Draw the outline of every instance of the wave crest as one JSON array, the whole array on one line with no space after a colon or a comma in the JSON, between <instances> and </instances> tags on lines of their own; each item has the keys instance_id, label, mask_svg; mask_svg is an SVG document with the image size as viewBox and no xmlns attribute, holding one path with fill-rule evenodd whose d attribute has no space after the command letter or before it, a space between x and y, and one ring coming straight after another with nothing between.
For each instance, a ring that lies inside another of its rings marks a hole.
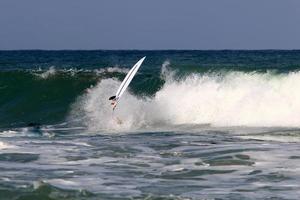
<instances>
[{"instance_id":1,"label":"wave crest","mask_svg":"<svg viewBox=\"0 0 300 200\"><path fill-rule=\"evenodd\" d=\"M108 73L117 73L115 72L120 73L124 73L124 74L128 73L130 69L126 68L114 67L106 67L108 68L103 68L95 70L95 71L97 74Z\"/></svg>"},{"instance_id":2,"label":"wave crest","mask_svg":"<svg viewBox=\"0 0 300 200\"><path fill-rule=\"evenodd\" d=\"M34 73L34 75L35 75L42 79L46 79L50 77L55 75L57 71L56 70L54 66L51 66L48 70L41 73ZM38 70L41 71L41 69Z\"/></svg>"},{"instance_id":3,"label":"wave crest","mask_svg":"<svg viewBox=\"0 0 300 200\"><path fill-rule=\"evenodd\" d=\"M78 108L80 107L80 115L85 117L84 123L92 130L132 130L142 128L148 128L162 126L168 126L186 124L210 124L214 126L251 126L258 127L262 126L269 127L300 127L300 81L300 72L292 72L288 74L258 73L231 72L221 73L191 74L177 81L172 75L172 71L167 72L166 67L163 68L162 73L165 80L165 84L152 98L136 96L127 91L121 99L113 117L108 97L116 91L120 82L111 78L102 80L98 85L90 90L80 101ZM115 118L117 116L122 120L123 124L117 124Z\"/></svg>"}]
</instances>

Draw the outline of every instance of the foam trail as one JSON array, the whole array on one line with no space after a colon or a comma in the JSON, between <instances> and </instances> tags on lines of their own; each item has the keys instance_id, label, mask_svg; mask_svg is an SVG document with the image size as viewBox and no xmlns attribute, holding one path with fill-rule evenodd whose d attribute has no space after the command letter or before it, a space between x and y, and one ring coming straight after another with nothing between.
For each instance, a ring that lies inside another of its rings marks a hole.
<instances>
[{"instance_id":1,"label":"foam trail","mask_svg":"<svg viewBox=\"0 0 300 200\"><path fill-rule=\"evenodd\" d=\"M210 124L214 126L251 126L258 127L262 126L271 127L283 126L292 127L300 127L300 72L295 72L287 74L276 75L271 73L257 73L229 72L221 74L192 74L180 80L174 80L173 75L167 76L172 73L163 68L166 81L163 87L157 92L153 98L141 98L133 95L128 92L123 96L116 111L116 115L123 120L123 124L117 125L112 116L112 112L107 98L117 90L120 82L113 79L107 79L103 80L94 88L93 88L82 98L77 106L78 113L85 116L85 123L91 130L108 130L112 129L127 130L131 130L140 128L185 124Z\"/></svg>"}]
</instances>

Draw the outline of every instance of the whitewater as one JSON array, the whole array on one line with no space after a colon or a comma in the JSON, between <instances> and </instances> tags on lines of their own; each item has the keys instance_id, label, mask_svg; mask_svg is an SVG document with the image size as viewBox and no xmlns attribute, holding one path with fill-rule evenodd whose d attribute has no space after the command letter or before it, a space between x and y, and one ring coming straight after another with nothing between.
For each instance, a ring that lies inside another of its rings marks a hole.
<instances>
[{"instance_id":1,"label":"whitewater","mask_svg":"<svg viewBox=\"0 0 300 200\"><path fill-rule=\"evenodd\" d=\"M189 124L207 124L218 127L242 126L257 127L300 127L300 95L298 91L300 90L300 72L293 72L285 74L263 73L252 72L248 73L240 72L226 72L199 74L191 74L180 78L176 78L176 72L168 69L168 61L162 65L161 76L165 81L164 85L152 96L141 96L133 94L129 91L123 97L115 114L122 119L123 124L116 124L115 118L110 116L112 112L106 96L116 90L120 84L120 81L113 78L100 80L95 87L88 89L86 94L81 97L75 104L73 113L77 113L75 118L83 118L87 128L94 131L101 130L133 130L143 128L147 128L172 125Z\"/></svg>"}]
</instances>

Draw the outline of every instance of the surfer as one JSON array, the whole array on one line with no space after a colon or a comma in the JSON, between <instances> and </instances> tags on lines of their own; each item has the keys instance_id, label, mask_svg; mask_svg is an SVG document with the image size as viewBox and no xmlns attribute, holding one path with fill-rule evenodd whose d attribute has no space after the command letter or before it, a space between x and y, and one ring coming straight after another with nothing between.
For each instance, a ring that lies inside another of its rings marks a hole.
<instances>
[{"instance_id":1,"label":"surfer","mask_svg":"<svg viewBox=\"0 0 300 200\"><path fill-rule=\"evenodd\" d=\"M116 95L109 97L110 102L111 100L111 105L113 109L112 116L118 124L122 124L123 123L122 120L117 117L114 117L114 111L117 105L120 98L130 83L136 73L143 62L145 58L144 56L143 58L138 61L130 70L127 74L123 81L122 82L116 94Z\"/></svg>"},{"instance_id":2,"label":"surfer","mask_svg":"<svg viewBox=\"0 0 300 200\"><path fill-rule=\"evenodd\" d=\"M114 99L111 103L111 104L113 108L113 111L116 107L117 103Z\"/></svg>"},{"instance_id":3,"label":"surfer","mask_svg":"<svg viewBox=\"0 0 300 200\"><path fill-rule=\"evenodd\" d=\"M108 99L111 100L111 104L113 108L113 112L116 107L118 103L118 101L130 83L136 73L143 62L145 58L144 56L143 58L138 61L130 70L122 82L115 96L112 96Z\"/></svg>"},{"instance_id":4,"label":"surfer","mask_svg":"<svg viewBox=\"0 0 300 200\"><path fill-rule=\"evenodd\" d=\"M112 96L108 99L111 100L111 104L113 108L113 111L115 109L117 105L117 101L116 96Z\"/></svg>"}]
</instances>

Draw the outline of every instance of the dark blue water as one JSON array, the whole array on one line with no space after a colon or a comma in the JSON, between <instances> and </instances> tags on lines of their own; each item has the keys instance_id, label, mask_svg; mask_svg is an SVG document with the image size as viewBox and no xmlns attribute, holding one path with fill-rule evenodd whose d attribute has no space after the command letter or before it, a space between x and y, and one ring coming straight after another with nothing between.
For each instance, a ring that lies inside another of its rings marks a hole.
<instances>
[{"instance_id":1,"label":"dark blue water","mask_svg":"<svg viewBox=\"0 0 300 200\"><path fill-rule=\"evenodd\" d=\"M173 66L194 68L192 69L202 68L207 69L211 68L222 69L253 70L267 70L273 69L287 71L295 69L299 69L300 64L299 60L300 50L269 50L247 51L234 50L212 51L186 51L182 50L162 51L103 51L99 50L91 51L42 51L38 50L34 51L0 51L0 66L2 70L25 69L36 69L38 68L47 69L52 66L60 69L65 68L95 69L117 65L125 67L130 67L132 63L139 59L140 57L147 56L147 59L144 64L144 69L140 69L143 71L149 68L157 68L166 60L172 60Z\"/></svg>"}]
</instances>

